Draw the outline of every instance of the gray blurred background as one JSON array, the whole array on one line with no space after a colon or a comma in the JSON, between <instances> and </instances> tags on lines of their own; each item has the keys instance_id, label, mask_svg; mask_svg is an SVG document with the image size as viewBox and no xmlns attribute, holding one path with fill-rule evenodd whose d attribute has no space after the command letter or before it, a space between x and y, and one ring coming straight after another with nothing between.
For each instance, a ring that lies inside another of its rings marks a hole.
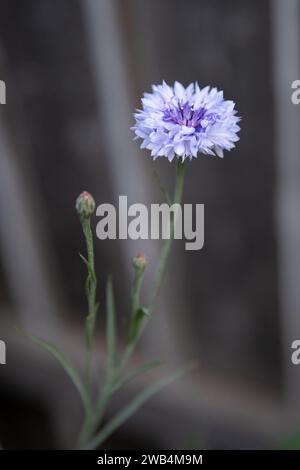
<instances>
[{"instance_id":1,"label":"gray blurred background","mask_svg":"<svg viewBox=\"0 0 300 470\"><path fill-rule=\"evenodd\" d=\"M294 0L101 0L0 0L0 78L7 83L7 105L0 105L0 338L7 343L7 364L0 367L0 440L6 449L70 448L83 415L76 392L55 362L16 331L16 324L61 345L80 367L83 363L82 326L86 309L83 286L85 271L77 252L85 251L80 226L74 207L75 198L84 188L93 194L97 203L117 203L119 195L128 195L129 204L140 202L148 204L162 200L152 171L156 169L171 190L176 166L162 159L153 163L148 153L142 153L129 130L143 91L150 91L152 83L180 81L186 85L197 79L201 86L210 84L224 90L225 97L236 101L242 128L237 148L223 159L200 157L187 165L184 203L205 203L205 245L203 251L185 251L183 242L176 241L156 311L133 362L164 357L172 367L192 359L199 359L199 368L155 397L104 445L109 448L222 448L226 449L274 447L287 434L300 427L300 369L290 363L291 342L300 337L300 224L298 214L300 203L299 110L290 100L292 81L300 78L300 1ZM131 257L141 249L150 258L144 296L151 279L159 251L158 241L96 241L96 263L100 281L99 299L104 305L104 285L108 272L114 273L120 333L128 316L128 294L132 280ZM145 384L143 380L125 390L109 410L110 416ZM101 367L104 351L103 322L100 318L95 350Z\"/></svg>"}]
</instances>

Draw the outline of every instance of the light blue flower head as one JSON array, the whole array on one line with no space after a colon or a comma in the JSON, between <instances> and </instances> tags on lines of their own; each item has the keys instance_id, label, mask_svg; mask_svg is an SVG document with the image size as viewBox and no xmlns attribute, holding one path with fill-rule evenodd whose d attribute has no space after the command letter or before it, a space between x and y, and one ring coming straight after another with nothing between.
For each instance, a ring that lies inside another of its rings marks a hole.
<instances>
[{"instance_id":1,"label":"light blue flower head","mask_svg":"<svg viewBox=\"0 0 300 470\"><path fill-rule=\"evenodd\" d=\"M201 90L197 82L191 83L186 89L179 82L175 82L173 88L164 82L160 85L152 85L152 93L144 93L142 100L143 109L134 114L136 122L133 128L137 138L144 139L140 147L151 150L151 156L155 159L160 156L167 157L170 162L175 157L190 158L197 157L198 153L223 157L223 150L230 150L235 147L235 142L239 140L237 133L240 129L238 125L240 118L236 115L235 102L223 99L223 91L219 91L215 88L206 87Z\"/></svg>"}]
</instances>

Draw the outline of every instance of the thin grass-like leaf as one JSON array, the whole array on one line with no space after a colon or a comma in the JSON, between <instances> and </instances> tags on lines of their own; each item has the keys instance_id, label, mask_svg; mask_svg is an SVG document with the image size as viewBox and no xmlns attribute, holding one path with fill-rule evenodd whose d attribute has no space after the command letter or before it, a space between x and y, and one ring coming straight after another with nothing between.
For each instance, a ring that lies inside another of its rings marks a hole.
<instances>
[{"instance_id":1,"label":"thin grass-like leaf","mask_svg":"<svg viewBox=\"0 0 300 470\"><path fill-rule=\"evenodd\" d=\"M23 331L24 330L19 330L31 339L35 343L39 345L52 355L60 364L63 368L73 383L80 395L85 410L90 411L90 400L86 388L83 383L80 377L78 372L75 367L67 357L55 346L51 343L39 337Z\"/></svg>"},{"instance_id":2,"label":"thin grass-like leaf","mask_svg":"<svg viewBox=\"0 0 300 470\"><path fill-rule=\"evenodd\" d=\"M145 373L154 369L162 366L165 365L165 361L154 361L147 363L140 366L134 369L125 376L120 378L115 384L112 389L112 393L114 393L120 389L122 387L126 385L132 381L136 378Z\"/></svg>"},{"instance_id":3,"label":"thin grass-like leaf","mask_svg":"<svg viewBox=\"0 0 300 470\"><path fill-rule=\"evenodd\" d=\"M113 287L112 278L113 277L109 276L107 281L106 294L107 309L106 322L106 331L107 353L108 357L107 358L107 368L109 375L113 372L116 365L116 337L115 314L115 307L114 302Z\"/></svg>"},{"instance_id":4,"label":"thin grass-like leaf","mask_svg":"<svg viewBox=\"0 0 300 470\"><path fill-rule=\"evenodd\" d=\"M79 252L79 256L82 260L86 266L89 272L89 263L87 259L80 253Z\"/></svg>"},{"instance_id":5,"label":"thin grass-like leaf","mask_svg":"<svg viewBox=\"0 0 300 470\"><path fill-rule=\"evenodd\" d=\"M114 432L122 425L136 412L142 407L145 402L146 402L162 389L177 379L183 376L187 371L191 369L191 365L174 373L160 380L154 384L150 386L138 394L130 404L128 405L105 425L85 447L87 449L95 449L100 445Z\"/></svg>"}]
</instances>

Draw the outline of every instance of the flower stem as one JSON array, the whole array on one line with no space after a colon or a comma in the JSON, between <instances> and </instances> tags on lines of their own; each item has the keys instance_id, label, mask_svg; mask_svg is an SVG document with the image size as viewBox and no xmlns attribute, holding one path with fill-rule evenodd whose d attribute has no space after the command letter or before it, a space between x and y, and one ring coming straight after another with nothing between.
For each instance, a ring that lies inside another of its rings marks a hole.
<instances>
[{"instance_id":1,"label":"flower stem","mask_svg":"<svg viewBox=\"0 0 300 470\"><path fill-rule=\"evenodd\" d=\"M170 253L173 237L174 239L174 230L176 219L172 211L170 221L170 237L165 240L161 251L152 287L150 294L150 298L147 310L150 317L154 307L161 285L165 271L167 262ZM182 198L184 183L184 169L185 171L184 163L180 160L178 160L176 170L176 177L173 204L179 204ZM141 325L139 330L133 342L129 343L126 348L119 368L119 373L123 370L134 351L137 343L147 323L147 319L145 319Z\"/></svg>"},{"instance_id":2,"label":"flower stem","mask_svg":"<svg viewBox=\"0 0 300 470\"><path fill-rule=\"evenodd\" d=\"M132 307L132 316L133 318L140 305L140 290L143 276L143 272L136 270L134 278L134 282L132 292L132 297L131 301Z\"/></svg>"},{"instance_id":3,"label":"flower stem","mask_svg":"<svg viewBox=\"0 0 300 470\"><path fill-rule=\"evenodd\" d=\"M92 436L102 420L107 403L113 393L115 384L120 380L124 368L134 351L139 338L147 322L146 319L139 326L131 342L129 334L128 343L121 362L112 376L110 369L107 373L101 393L94 407L86 416L80 435L78 443L78 448L85 448L86 443ZM86 282L86 292L88 303L88 315L86 321L86 340L87 360L86 371L89 385L91 348L98 305L96 303L96 292L97 282L94 265L94 257L93 238L90 223L90 217L80 217L86 242L87 252L87 258L85 261L88 271L88 276ZM161 286L171 248L174 232L176 220L176 211L171 211L169 224L170 232L169 238L164 241L155 274L152 289L150 293L149 305L147 310L149 314L152 312ZM145 266L141 267L135 266L135 275L131 301L132 315L134 321L140 306L140 290ZM176 178L173 204L180 204L182 198L184 182L184 163L178 159L176 171ZM141 258L135 261L141 262Z\"/></svg>"},{"instance_id":4,"label":"flower stem","mask_svg":"<svg viewBox=\"0 0 300 470\"><path fill-rule=\"evenodd\" d=\"M86 243L87 253L87 258L86 263L88 274L85 286L88 305L88 314L86 318L85 327L86 355L86 373L88 386L90 386L91 364L91 353L92 343L98 306L96 302L96 298L97 280L95 270L94 255L93 236L90 221L90 217L81 216L80 218Z\"/></svg>"},{"instance_id":5,"label":"flower stem","mask_svg":"<svg viewBox=\"0 0 300 470\"><path fill-rule=\"evenodd\" d=\"M90 414L86 415L85 420L80 433L78 441L78 449L83 449L88 441L90 440L96 430L100 425L104 414L106 406L110 398L111 393L112 389L112 384L110 378L106 377L102 387L101 393L93 408Z\"/></svg>"},{"instance_id":6,"label":"flower stem","mask_svg":"<svg viewBox=\"0 0 300 470\"><path fill-rule=\"evenodd\" d=\"M87 258L81 256L87 268L88 274L85 284L85 288L88 306L88 313L85 322L85 343L86 347L85 356L85 379L88 392L91 400L92 390L92 382L91 378L92 366L92 346L98 305L96 302L97 280L95 271L93 235L92 233L90 215L80 214L80 219L85 239L87 254ZM90 437L90 432L93 422L93 411L91 408L86 414L85 419L80 434L78 444L79 448L86 441L87 437Z\"/></svg>"},{"instance_id":7,"label":"flower stem","mask_svg":"<svg viewBox=\"0 0 300 470\"><path fill-rule=\"evenodd\" d=\"M158 263L150 296L149 305L148 307L149 313L152 313L162 282L166 267L167 262L170 252L172 243L174 236L174 229L176 221L176 216L172 211L170 222L170 237L165 240L161 251ZM179 159L177 163L176 176L175 190L174 195L173 204L179 204L182 198L184 182L184 173L185 167L183 162Z\"/></svg>"}]
</instances>

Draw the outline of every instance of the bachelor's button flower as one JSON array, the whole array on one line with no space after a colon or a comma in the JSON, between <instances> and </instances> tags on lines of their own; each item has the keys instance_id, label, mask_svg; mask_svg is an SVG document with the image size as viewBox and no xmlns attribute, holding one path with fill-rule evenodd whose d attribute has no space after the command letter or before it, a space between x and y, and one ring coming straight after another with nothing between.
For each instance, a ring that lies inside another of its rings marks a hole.
<instances>
[{"instance_id":1,"label":"bachelor's button flower","mask_svg":"<svg viewBox=\"0 0 300 470\"><path fill-rule=\"evenodd\" d=\"M235 145L234 143L239 140L237 133L240 129L238 123L240 119L236 114L234 101L224 100L222 91L207 86L201 89L197 83L191 83L186 89L177 81L172 88L164 82L160 85L152 85L152 93L144 93L142 100L143 109L134 114L136 122L133 128L137 138L144 139L140 147L151 150L151 156L155 159L160 156L167 157L170 162L175 157L190 158L197 157L198 153L223 157L223 151L232 149Z\"/></svg>"}]
</instances>

